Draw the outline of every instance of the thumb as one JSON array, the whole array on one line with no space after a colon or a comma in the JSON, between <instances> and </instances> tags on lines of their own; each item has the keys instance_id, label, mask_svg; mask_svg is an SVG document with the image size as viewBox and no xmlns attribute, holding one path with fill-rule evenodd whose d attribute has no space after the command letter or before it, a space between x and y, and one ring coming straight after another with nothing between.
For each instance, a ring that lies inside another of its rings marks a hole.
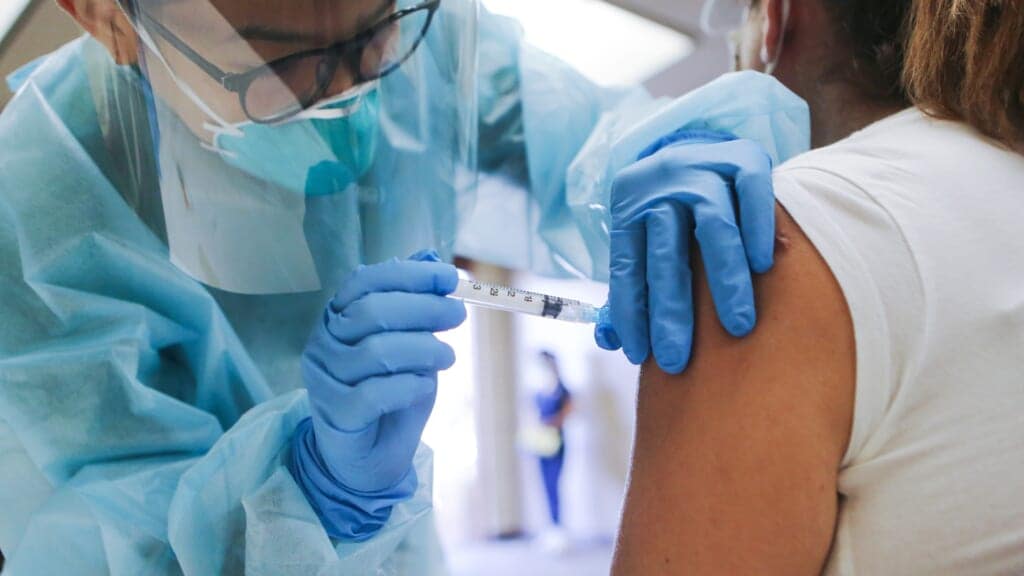
<instances>
[{"instance_id":1,"label":"thumb","mask_svg":"<svg viewBox=\"0 0 1024 576\"><path fill-rule=\"evenodd\" d=\"M408 260L424 262L443 262L436 250L432 249L424 249L412 254Z\"/></svg>"},{"instance_id":2,"label":"thumb","mask_svg":"<svg viewBox=\"0 0 1024 576\"><path fill-rule=\"evenodd\" d=\"M594 333L595 340L598 346L604 350L613 351L621 349L621 341L611 322L609 305L606 303L600 310L598 321L595 326Z\"/></svg>"}]
</instances>

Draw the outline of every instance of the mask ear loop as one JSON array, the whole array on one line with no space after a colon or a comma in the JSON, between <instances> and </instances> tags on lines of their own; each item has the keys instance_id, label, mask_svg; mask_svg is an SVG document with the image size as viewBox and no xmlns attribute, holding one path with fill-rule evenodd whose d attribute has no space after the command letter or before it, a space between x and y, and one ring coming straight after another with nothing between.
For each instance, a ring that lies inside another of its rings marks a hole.
<instances>
[{"instance_id":1,"label":"mask ear loop","mask_svg":"<svg viewBox=\"0 0 1024 576\"><path fill-rule=\"evenodd\" d=\"M777 66L784 45L784 41L790 13L790 0L780 0L782 3L782 15L781 28L776 45L775 58L769 60L767 47L762 45L761 58L766 66L765 73L769 75L773 74Z\"/></svg>"},{"instance_id":2,"label":"mask ear loop","mask_svg":"<svg viewBox=\"0 0 1024 576\"><path fill-rule=\"evenodd\" d=\"M721 31L718 27L715 18L718 8L718 0L705 0L702 6L700 19L702 31L706 34L711 35L720 35Z\"/></svg>"}]
</instances>

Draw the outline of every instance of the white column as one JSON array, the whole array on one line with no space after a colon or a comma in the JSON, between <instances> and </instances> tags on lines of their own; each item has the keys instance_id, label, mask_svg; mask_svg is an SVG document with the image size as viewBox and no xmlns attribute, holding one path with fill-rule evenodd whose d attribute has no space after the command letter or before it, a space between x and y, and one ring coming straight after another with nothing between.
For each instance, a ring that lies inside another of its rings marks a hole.
<instances>
[{"instance_id":1,"label":"white column","mask_svg":"<svg viewBox=\"0 0 1024 576\"><path fill-rule=\"evenodd\" d=\"M475 326L474 340L476 353L475 372L477 390L476 425L478 437L478 475L482 500L481 517L486 537L517 536L523 531L521 478L516 444L518 418L516 325L514 316L506 313L474 308ZM484 264L473 264L474 277L483 282L501 285L510 285L511 275L507 270Z\"/></svg>"}]
</instances>

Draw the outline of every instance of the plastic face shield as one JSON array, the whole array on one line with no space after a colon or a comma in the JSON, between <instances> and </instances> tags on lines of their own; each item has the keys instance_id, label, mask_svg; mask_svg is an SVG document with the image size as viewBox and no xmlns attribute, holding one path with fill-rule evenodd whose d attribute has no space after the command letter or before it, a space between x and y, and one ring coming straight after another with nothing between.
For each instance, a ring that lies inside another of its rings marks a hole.
<instances>
[{"instance_id":1,"label":"plastic face shield","mask_svg":"<svg viewBox=\"0 0 1024 576\"><path fill-rule=\"evenodd\" d=\"M147 98L147 131L119 129L129 139L151 139L125 149L152 149L158 185L163 222L172 262L203 284L235 294L273 294L306 292L329 288L355 264L404 255L428 246L450 256L460 214L469 213L476 181L476 2L469 0L123 0L139 40L139 65Z\"/></svg>"}]
</instances>

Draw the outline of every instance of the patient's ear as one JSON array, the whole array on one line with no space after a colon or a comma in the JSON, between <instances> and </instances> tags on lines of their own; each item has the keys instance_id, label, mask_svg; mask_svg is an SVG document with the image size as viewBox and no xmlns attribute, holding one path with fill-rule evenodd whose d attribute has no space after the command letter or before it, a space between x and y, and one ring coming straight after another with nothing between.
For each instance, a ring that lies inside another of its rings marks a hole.
<instances>
[{"instance_id":1,"label":"patient's ear","mask_svg":"<svg viewBox=\"0 0 1024 576\"><path fill-rule=\"evenodd\" d=\"M779 52L782 45L780 40L787 32L786 27L790 26L790 15L786 13L785 0L764 0L763 7L765 14L763 22L763 43L761 47L761 57L762 63L777 62L780 56Z\"/></svg>"},{"instance_id":2,"label":"patient's ear","mask_svg":"<svg viewBox=\"0 0 1024 576\"><path fill-rule=\"evenodd\" d=\"M134 64L138 58L138 38L126 15L114 0L56 0L60 7L79 23L82 28L107 48L116 62L121 65Z\"/></svg>"}]
</instances>

